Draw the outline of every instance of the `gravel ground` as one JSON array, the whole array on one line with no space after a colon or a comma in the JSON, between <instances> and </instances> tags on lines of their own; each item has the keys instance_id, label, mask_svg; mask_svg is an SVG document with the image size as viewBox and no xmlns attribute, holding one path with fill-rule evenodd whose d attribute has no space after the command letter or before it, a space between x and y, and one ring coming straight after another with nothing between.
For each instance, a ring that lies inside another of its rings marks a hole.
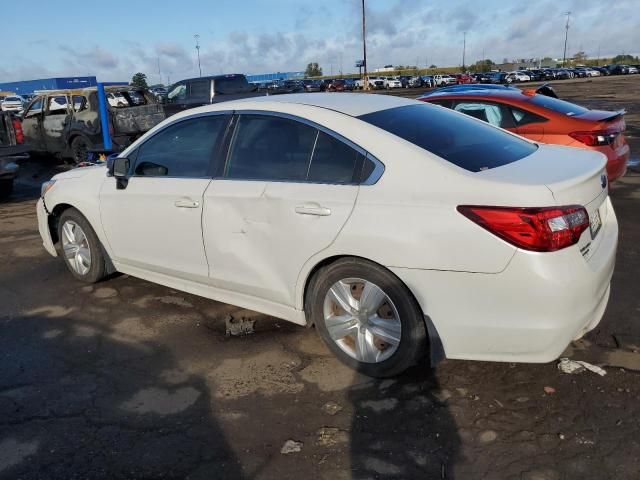
<instances>
[{"instance_id":1,"label":"gravel ground","mask_svg":"<svg viewBox=\"0 0 640 480\"><path fill-rule=\"evenodd\" d=\"M422 365L394 380L376 381L346 370L328 353L315 331L121 275L91 287L74 281L61 262L43 251L35 222L36 186L60 167L40 160L24 165L14 197L0 206L0 479L166 478L347 479L636 479L640 478L640 302L638 294L640 263L640 172L632 170L611 190L621 229L620 246L609 307L599 327L569 349L569 356L603 365L608 374L603 377L587 372L572 376L558 371L555 363L536 365L443 361L434 371ZM640 75L636 76L558 83L557 93L584 105L610 109L627 108L628 134L633 149L640 152ZM255 320L255 334L241 337L225 337L225 316Z\"/></svg>"}]
</instances>

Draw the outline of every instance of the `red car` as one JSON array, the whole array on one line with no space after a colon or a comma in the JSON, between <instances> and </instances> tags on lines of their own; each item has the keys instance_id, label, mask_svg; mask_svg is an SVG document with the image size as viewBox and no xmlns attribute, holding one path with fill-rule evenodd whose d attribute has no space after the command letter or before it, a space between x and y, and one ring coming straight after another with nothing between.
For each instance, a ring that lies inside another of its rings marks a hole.
<instances>
[{"instance_id":1,"label":"red car","mask_svg":"<svg viewBox=\"0 0 640 480\"><path fill-rule=\"evenodd\" d=\"M518 134L533 141L596 150L607 156L607 172L611 182L623 176L626 172L630 150L623 133L626 127L624 119L624 110L618 112L591 110L566 101L537 93L533 90L521 90L514 88L500 88L484 89L480 87L466 90L436 92L418 98L418 100L441 105L469 115Z\"/></svg>"},{"instance_id":2,"label":"red car","mask_svg":"<svg viewBox=\"0 0 640 480\"><path fill-rule=\"evenodd\" d=\"M468 74L455 74L454 77L456 78L457 84L466 84L475 83L475 79L470 75Z\"/></svg>"}]
</instances>

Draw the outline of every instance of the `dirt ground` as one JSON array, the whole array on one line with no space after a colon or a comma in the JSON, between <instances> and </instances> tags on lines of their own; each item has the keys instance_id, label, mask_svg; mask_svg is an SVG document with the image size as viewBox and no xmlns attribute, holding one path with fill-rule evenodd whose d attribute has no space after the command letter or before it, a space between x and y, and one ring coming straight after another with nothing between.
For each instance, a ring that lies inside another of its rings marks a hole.
<instances>
[{"instance_id":1,"label":"dirt ground","mask_svg":"<svg viewBox=\"0 0 640 480\"><path fill-rule=\"evenodd\" d=\"M375 381L343 368L324 347L315 331L121 275L91 287L74 281L61 262L44 253L37 230L34 209L39 184L58 168L45 162L25 164L14 197L0 205L0 479L149 479L153 478L226 479L531 479L640 479L640 273L640 171L633 169L611 189L621 228L619 251L610 304L599 327L569 349L568 356L601 364L608 373L602 377L590 372L572 375L559 372L555 362L535 365L445 361L432 370L423 364L395 380ZM627 108L628 136L635 152L640 152L640 75L636 76L558 83L558 94L588 106L610 109ZM256 333L241 337L225 337L225 315L256 319ZM280 453L287 440L296 441L292 453Z\"/></svg>"}]
</instances>

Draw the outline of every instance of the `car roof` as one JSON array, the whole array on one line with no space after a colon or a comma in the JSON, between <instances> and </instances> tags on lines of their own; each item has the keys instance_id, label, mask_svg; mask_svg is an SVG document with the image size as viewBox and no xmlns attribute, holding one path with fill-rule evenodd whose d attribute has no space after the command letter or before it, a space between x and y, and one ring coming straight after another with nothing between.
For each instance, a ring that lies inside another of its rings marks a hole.
<instances>
[{"instance_id":1,"label":"car roof","mask_svg":"<svg viewBox=\"0 0 640 480\"><path fill-rule=\"evenodd\" d=\"M418 104L418 101L404 98L387 95L360 93L343 93L338 95L329 93L302 93L300 94L290 94L274 96L255 97L234 101L222 102L217 108L213 106L203 107L210 110L227 109L233 109L237 107L246 107L246 103L254 103L263 106L278 109L278 105L285 104L296 104L317 107L339 112L354 117L392 108Z\"/></svg>"},{"instance_id":2,"label":"car roof","mask_svg":"<svg viewBox=\"0 0 640 480\"><path fill-rule=\"evenodd\" d=\"M507 88L503 89L493 89L489 88L483 89L481 88L465 90L451 91L435 92L424 97L426 99L454 97L472 97L476 98L481 97L496 97L519 101L524 101L531 97L523 92L524 91L514 88Z\"/></svg>"}]
</instances>

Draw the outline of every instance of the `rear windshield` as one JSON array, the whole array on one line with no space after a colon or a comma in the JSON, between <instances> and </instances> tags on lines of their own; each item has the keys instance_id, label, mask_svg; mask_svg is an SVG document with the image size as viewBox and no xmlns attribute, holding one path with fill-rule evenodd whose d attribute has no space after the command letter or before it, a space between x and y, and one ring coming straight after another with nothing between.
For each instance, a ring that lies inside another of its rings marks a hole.
<instances>
[{"instance_id":1,"label":"rear windshield","mask_svg":"<svg viewBox=\"0 0 640 480\"><path fill-rule=\"evenodd\" d=\"M569 102L555 98L542 95L534 95L529 101L534 104L541 107L550 109L568 116L575 116L587 113L589 110L585 108Z\"/></svg>"},{"instance_id":2,"label":"rear windshield","mask_svg":"<svg viewBox=\"0 0 640 480\"><path fill-rule=\"evenodd\" d=\"M472 118L435 105L424 104L398 107L363 115L358 118L406 140L468 171L477 172L505 165L524 158L537 150L536 145Z\"/></svg>"},{"instance_id":3,"label":"rear windshield","mask_svg":"<svg viewBox=\"0 0 640 480\"><path fill-rule=\"evenodd\" d=\"M244 76L230 76L232 77L214 78L214 89L215 93L220 94L232 94L245 93L251 91L252 87L248 83Z\"/></svg>"}]
</instances>

